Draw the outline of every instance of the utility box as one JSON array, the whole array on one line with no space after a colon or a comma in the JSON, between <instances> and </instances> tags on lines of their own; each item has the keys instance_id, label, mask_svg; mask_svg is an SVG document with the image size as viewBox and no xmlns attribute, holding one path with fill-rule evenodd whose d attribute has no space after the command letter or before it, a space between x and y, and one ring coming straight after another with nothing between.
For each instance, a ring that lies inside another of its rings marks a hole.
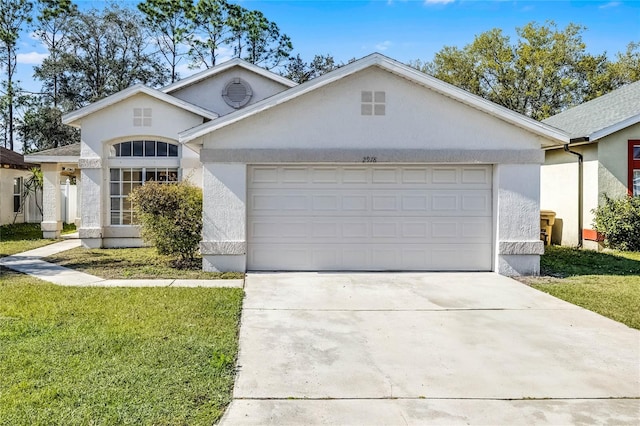
<instances>
[{"instance_id":1,"label":"utility box","mask_svg":"<svg viewBox=\"0 0 640 426\"><path fill-rule=\"evenodd\" d=\"M550 245L553 226L555 222L556 212L548 210L541 210L540 215L540 238L544 243L546 245Z\"/></svg>"}]
</instances>

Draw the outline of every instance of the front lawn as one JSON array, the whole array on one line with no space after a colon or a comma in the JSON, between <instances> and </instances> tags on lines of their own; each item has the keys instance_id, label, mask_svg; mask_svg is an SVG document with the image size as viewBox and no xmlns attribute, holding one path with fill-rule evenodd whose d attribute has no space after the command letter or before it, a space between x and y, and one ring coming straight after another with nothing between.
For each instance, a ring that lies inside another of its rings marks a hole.
<instances>
[{"instance_id":1,"label":"front lawn","mask_svg":"<svg viewBox=\"0 0 640 426\"><path fill-rule=\"evenodd\" d=\"M541 258L541 277L525 278L525 282L542 291L620 322L640 330L640 258L640 253L611 251L601 252L574 249L565 247L547 246L544 254Z\"/></svg>"},{"instance_id":2,"label":"front lawn","mask_svg":"<svg viewBox=\"0 0 640 426\"><path fill-rule=\"evenodd\" d=\"M177 288L91 288L59 287L0 267L0 420L0 424L15 425L133 424L192 425L210 425L219 420L232 395L240 313L243 294L241 289Z\"/></svg>"},{"instance_id":3,"label":"front lawn","mask_svg":"<svg viewBox=\"0 0 640 426\"><path fill-rule=\"evenodd\" d=\"M147 247L145 248L110 249L92 249L78 248L56 254L43 260L107 279L216 279L243 278L244 274L240 273L226 273L206 272L202 271L201 261L191 269L177 269L172 267L172 257L158 255L155 248Z\"/></svg>"}]
</instances>

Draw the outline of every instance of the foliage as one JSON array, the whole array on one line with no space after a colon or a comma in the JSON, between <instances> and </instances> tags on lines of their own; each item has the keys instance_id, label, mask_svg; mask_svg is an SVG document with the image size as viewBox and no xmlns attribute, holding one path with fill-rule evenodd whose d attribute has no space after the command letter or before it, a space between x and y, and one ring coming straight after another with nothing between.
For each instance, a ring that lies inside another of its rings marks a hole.
<instances>
[{"instance_id":1,"label":"foliage","mask_svg":"<svg viewBox=\"0 0 640 426\"><path fill-rule=\"evenodd\" d=\"M41 104L28 109L24 112L22 122L17 126L17 130L23 145L23 151L25 154L49 149L80 142L80 134L79 129L64 125L62 122L62 112L53 105Z\"/></svg>"},{"instance_id":2,"label":"foliage","mask_svg":"<svg viewBox=\"0 0 640 426\"><path fill-rule=\"evenodd\" d=\"M20 33L31 21L31 12L33 5L29 0L0 0L0 67L5 69L5 77L0 86L2 101L0 104L2 107L1 115L5 124L2 129L4 146L12 150L14 149L14 135L15 103L19 90L14 79L17 63L17 54L16 49L18 40Z\"/></svg>"},{"instance_id":3,"label":"foliage","mask_svg":"<svg viewBox=\"0 0 640 426\"><path fill-rule=\"evenodd\" d=\"M593 210L594 216L594 229L605 235L605 244L614 249L634 251L640 251L640 197L627 197L619 199L613 199L604 194L604 202L597 208Z\"/></svg>"},{"instance_id":4,"label":"foliage","mask_svg":"<svg viewBox=\"0 0 640 426\"><path fill-rule=\"evenodd\" d=\"M194 261L201 240L202 224L202 190L185 181L172 183L149 182L133 191L130 197L137 218L142 228L142 237L157 248L159 254L167 254L179 256L179 264L185 266Z\"/></svg>"},{"instance_id":5,"label":"foliage","mask_svg":"<svg viewBox=\"0 0 640 426\"><path fill-rule=\"evenodd\" d=\"M202 270L201 258L197 256L194 262L189 264L189 268L176 269L171 266L173 261L172 257L158 254L157 249L150 247L142 248L92 249L77 248L52 255L45 260L54 263L76 270L107 279L242 279L244 274L237 272L206 272Z\"/></svg>"},{"instance_id":6,"label":"foliage","mask_svg":"<svg viewBox=\"0 0 640 426\"><path fill-rule=\"evenodd\" d=\"M49 57L39 66L35 68L35 77L45 82L45 89L49 88L52 80L56 75L58 105L68 110L84 106L138 83L156 86L166 83L167 74L154 53L149 53L146 29L140 25L142 18L135 10L121 7L116 4L111 4L102 10L93 9L70 16L67 29L68 33L57 58Z\"/></svg>"},{"instance_id":7,"label":"foliage","mask_svg":"<svg viewBox=\"0 0 640 426\"><path fill-rule=\"evenodd\" d=\"M21 205L19 211L23 211L24 206L29 196L34 196L35 203L41 215L43 215L43 211L38 199L38 194L42 194L43 184L43 175L41 170L36 167L30 168L30 175L23 183L21 198ZM18 211L14 215L14 224L18 215Z\"/></svg>"},{"instance_id":8,"label":"foliage","mask_svg":"<svg viewBox=\"0 0 640 426\"><path fill-rule=\"evenodd\" d=\"M244 57L238 51L238 57L242 57L253 64L259 65L267 69L272 69L280 65L281 61L288 58L293 48L290 38L285 34L281 34L279 28L275 22L269 21L260 11L255 10L244 13L245 42L246 54Z\"/></svg>"},{"instance_id":9,"label":"foliage","mask_svg":"<svg viewBox=\"0 0 640 426\"><path fill-rule=\"evenodd\" d=\"M161 54L169 65L170 69L170 80L172 83L179 79L177 68L182 59L187 53L184 46L185 42L189 39L189 34L192 26L193 4L193 0L146 0L138 4L138 8L143 14L145 22L150 28L155 38L156 44Z\"/></svg>"},{"instance_id":10,"label":"foliage","mask_svg":"<svg viewBox=\"0 0 640 426\"><path fill-rule=\"evenodd\" d=\"M303 61L299 54L296 57L290 58L281 75L297 83L303 83L326 73L334 70L344 65L345 64L337 64L331 55L315 55L312 61L309 64Z\"/></svg>"},{"instance_id":11,"label":"foliage","mask_svg":"<svg viewBox=\"0 0 640 426\"><path fill-rule=\"evenodd\" d=\"M218 421L231 400L238 345L238 327L243 293L241 289L163 288L83 288L54 286L23 275L2 270L0 281L0 397L0 423L10 425L113 425L117 424L212 425Z\"/></svg>"},{"instance_id":12,"label":"foliage","mask_svg":"<svg viewBox=\"0 0 640 426\"><path fill-rule=\"evenodd\" d=\"M540 120L560 112L569 107L593 98L616 88L635 75L631 70L637 65L637 46L632 44L627 54L620 56L620 64L627 62L631 65L615 67L610 64L605 54L593 55L587 53L582 37L585 27L570 23L563 30L551 21L542 26L532 22L516 30L518 38L514 44L500 29L494 29L476 36L473 42L461 48L446 46L436 54L431 62L414 61L411 65L438 78L518 112ZM625 77L617 78L622 73Z\"/></svg>"}]
</instances>

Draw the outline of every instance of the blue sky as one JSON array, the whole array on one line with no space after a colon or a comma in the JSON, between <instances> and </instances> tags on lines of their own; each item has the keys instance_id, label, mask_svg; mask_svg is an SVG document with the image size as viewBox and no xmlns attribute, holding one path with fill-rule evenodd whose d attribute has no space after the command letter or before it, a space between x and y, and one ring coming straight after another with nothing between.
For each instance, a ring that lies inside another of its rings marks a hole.
<instances>
[{"instance_id":1,"label":"blue sky","mask_svg":"<svg viewBox=\"0 0 640 426\"><path fill-rule=\"evenodd\" d=\"M403 62L417 59L428 60L445 45L462 46L472 41L475 35L493 28L501 28L508 35L515 37L515 29L531 21L542 23L553 19L561 28L571 22L587 26L583 39L591 53L607 52L612 59L616 52L624 51L630 41L640 41L640 1L552 1L548 0L528 1L412 0L279 1L275 0L235 0L246 8L260 10L293 40L294 53L299 53L305 61L310 61L315 54L330 54L341 63L353 58L359 58L373 52L379 52ZM32 66L40 61L47 53L37 42L26 35L22 38L19 53L19 78L25 88L37 91L39 84L31 79ZM105 2L97 0L75 0L82 7L101 7ZM134 8L137 1L123 1ZM187 75L186 67L182 74Z\"/></svg>"}]
</instances>

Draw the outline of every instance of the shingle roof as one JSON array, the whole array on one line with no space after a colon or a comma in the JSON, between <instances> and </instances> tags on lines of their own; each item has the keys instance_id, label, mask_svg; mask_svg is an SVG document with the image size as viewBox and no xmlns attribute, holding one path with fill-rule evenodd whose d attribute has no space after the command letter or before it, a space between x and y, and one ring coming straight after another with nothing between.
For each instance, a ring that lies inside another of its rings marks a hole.
<instances>
[{"instance_id":1,"label":"shingle roof","mask_svg":"<svg viewBox=\"0 0 640 426\"><path fill-rule=\"evenodd\" d=\"M28 163L24 161L24 156L21 154L3 147L0 147L0 165L5 168L22 169L29 169L36 166L35 164Z\"/></svg>"},{"instance_id":2,"label":"shingle roof","mask_svg":"<svg viewBox=\"0 0 640 426\"><path fill-rule=\"evenodd\" d=\"M73 144L65 145L63 146L29 154L29 157L52 156L60 157L67 156L80 157L80 143L75 143Z\"/></svg>"},{"instance_id":3,"label":"shingle roof","mask_svg":"<svg viewBox=\"0 0 640 426\"><path fill-rule=\"evenodd\" d=\"M544 123L560 129L570 134L572 139L587 138L592 141L634 124L640 121L640 81L624 86L607 94L562 112L542 121Z\"/></svg>"}]
</instances>

